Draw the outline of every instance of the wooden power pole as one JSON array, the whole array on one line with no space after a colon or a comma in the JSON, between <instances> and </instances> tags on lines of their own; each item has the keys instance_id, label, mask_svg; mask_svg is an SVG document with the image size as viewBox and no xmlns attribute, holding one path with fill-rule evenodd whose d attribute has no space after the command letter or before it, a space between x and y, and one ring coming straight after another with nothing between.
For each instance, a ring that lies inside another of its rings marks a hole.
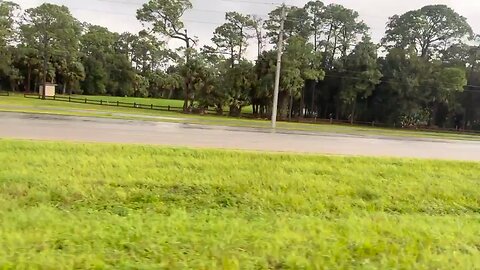
<instances>
[{"instance_id":1,"label":"wooden power pole","mask_svg":"<svg viewBox=\"0 0 480 270\"><path fill-rule=\"evenodd\" d=\"M283 50L284 28L285 19L286 15L286 11L285 4L283 4L282 7L280 30L278 44L278 48L276 72L274 92L272 112L272 128L274 129L276 128L278 105L279 94L279 90L281 71L281 67Z\"/></svg>"}]
</instances>

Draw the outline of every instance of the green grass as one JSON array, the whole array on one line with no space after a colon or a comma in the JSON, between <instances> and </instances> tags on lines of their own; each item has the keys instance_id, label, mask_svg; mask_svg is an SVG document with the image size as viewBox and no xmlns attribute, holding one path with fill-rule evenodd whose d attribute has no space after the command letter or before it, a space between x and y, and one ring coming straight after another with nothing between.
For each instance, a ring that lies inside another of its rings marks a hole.
<instances>
[{"instance_id":1,"label":"green grass","mask_svg":"<svg viewBox=\"0 0 480 270\"><path fill-rule=\"evenodd\" d=\"M0 268L32 269L286 269L476 269L480 264L480 188L480 163L296 155L118 145L61 143L0 140Z\"/></svg>"},{"instance_id":2,"label":"green grass","mask_svg":"<svg viewBox=\"0 0 480 270\"><path fill-rule=\"evenodd\" d=\"M153 121L166 121L197 124L230 126L237 127L270 128L270 122L265 120L259 120L234 118L211 115L200 115L184 114L176 112L169 112L149 110L145 110L134 108L125 108L63 102L59 101L32 99L23 98L23 95L14 95L7 97L0 97L0 111L54 114L62 115L83 116L102 117L122 119L131 119ZM278 129L314 132L323 132L356 135L371 135L405 137L433 138L442 139L480 140L480 135L461 134L445 132L431 132L360 126L344 125L316 124L298 123L278 122ZM101 99L113 101L118 100L122 102L136 102L137 100L142 103L156 102L155 105L172 106L178 105L179 100L149 99L143 102L142 99L132 98L108 97L90 97L92 99ZM162 117L169 117L173 119L165 119ZM158 117L158 120L152 117Z\"/></svg>"}]
</instances>

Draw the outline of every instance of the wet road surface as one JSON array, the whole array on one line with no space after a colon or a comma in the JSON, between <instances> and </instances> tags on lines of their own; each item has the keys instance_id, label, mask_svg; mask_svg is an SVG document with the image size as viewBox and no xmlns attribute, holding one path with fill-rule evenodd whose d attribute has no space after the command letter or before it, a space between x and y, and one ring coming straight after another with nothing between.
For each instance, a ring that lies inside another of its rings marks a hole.
<instances>
[{"instance_id":1,"label":"wet road surface","mask_svg":"<svg viewBox=\"0 0 480 270\"><path fill-rule=\"evenodd\" d=\"M347 135L328 133L292 131L273 131L266 129L242 128L194 125L190 124L121 120L87 117L58 116L37 114L5 113L0 113L0 138L6 138L92 142L126 143L197 147L266 151L368 156L406 157L417 158L460 160L471 161L480 161L480 141L420 139L421 138L400 138L376 136Z\"/></svg>"}]
</instances>

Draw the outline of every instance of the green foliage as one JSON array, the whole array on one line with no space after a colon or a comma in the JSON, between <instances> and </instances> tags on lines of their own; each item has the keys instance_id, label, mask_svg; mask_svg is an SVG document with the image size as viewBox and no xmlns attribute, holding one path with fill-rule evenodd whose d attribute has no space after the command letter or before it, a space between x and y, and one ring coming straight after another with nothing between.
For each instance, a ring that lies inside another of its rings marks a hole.
<instances>
[{"instance_id":1,"label":"green foliage","mask_svg":"<svg viewBox=\"0 0 480 270\"><path fill-rule=\"evenodd\" d=\"M148 95L148 89L150 85L149 80L141 75L137 74L135 74L133 85L134 93L132 94L136 97L147 97Z\"/></svg>"},{"instance_id":2,"label":"green foliage","mask_svg":"<svg viewBox=\"0 0 480 270\"><path fill-rule=\"evenodd\" d=\"M72 16L69 10L66 6L61 6L50 4L42 4L40 6L26 10L27 15L27 19L21 27L22 33L22 42L42 53L46 53L50 56L65 56L78 50L79 43L78 39L81 29L80 23Z\"/></svg>"},{"instance_id":3,"label":"green foliage","mask_svg":"<svg viewBox=\"0 0 480 270\"><path fill-rule=\"evenodd\" d=\"M356 46L354 50L347 58L345 68L346 68L343 89L341 89L340 97L344 103L352 107L350 111L351 112L350 119L353 122L355 118L355 114L357 99L366 99L372 95L375 88L380 82L382 75L377 64L377 47L370 40L370 38L366 37Z\"/></svg>"},{"instance_id":4,"label":"green foliage","mask_svg":"<svg viewBox=\"0 0 480 270\"><path fill-rule=\"evenodd\" d=\"M15 32L14 25L16 22L15 13L20 9L19 5L13 2L1 0L0 3L0 50L4 49L14 36Z\"/></svg>"},{"instance_id":5,"label":"green foliage","mask_svg":"<svg viewBox=\"0 0 480 270\"><path fill-rule=\"evenodd\" d=\"M0 264L7 267L30 268L112 268L227 269L316 268L343 269L361 268L376 269L394 268L417 269L473 269L479 264L478 235L479 163L386 159L308 156L281 154L266 154L225 151L176 149L141 146L1 141L0 145L0 162L4 168L0 172L0 246ZM59 164L65 164L69 170L59 170Z\"/></svg>"},{"instance_id":6,"label":"green foliage","mask_svg":"<svg viewBox=\"0 0 480 270\"><path fill-rule=\"evenodd\" d=\"M320 53L313 50L314 46L301 36L292 36L287 42L282 60L282 67L280 85L281 92L283 92L282 98L283 102L280 106L281 117L285 117L287 112L287 97L290 97L290 102L289 107L291 112L293 108L292 100L300 98L302 90L307 80L316 81L323 80L325 73L320 67L321 59Z\"/></svg>"},{"instance_id":7,"label":"green foliage","mask_svg":"<svg viewBox=\"0 0 480 270\"><path fill-rule=\"evenodd\" d=\"M117 55L110 55L107 59L107 69L109 70L107 83L106 85L107 93L111 95L122 96L130 96L134 95L134 87L136 76L135 72L131 65L130 61L125 57Z\"/></svg>"},{"instance_id":8,"label":"green foliage","mask_svg":"<svg viewBox=\"0 0 480 270\"><path fill-rule=\"evenodd\" d=\"M63 75L65 80L64 83L65 83L65 87L69 87L71 94L71 90L75 90L76 89L72 89L73 85L78 85L79 82L84 80L86 78L85 69L82 63L80 62L73 62L68 64ZM76 90L81 90L77 88Z\"/></svg>"},{"instance_id":9,"label":"green foliage","mask_svg":"<svg viewBox=\"0 0 480 270\"><path fill-rule=\"evenodd\" d=\"M311 28L309 24L308 15L307 11L305 9L293 6L285 7L286 13L286 19L284 25L284 35L286 39L287 39L293 36L299 36L306 39L310 38L311 32ZM279 35L282 9L281 7L275 9L269 13L269 19L265 23L265 27L267 31L268 29L267 36L271 39L271 43L277 44Z\"/></svg>"},{"instance_id":10,"label":"green foliage","mask_svg":"<svg viewBox=\"0 0 480 270\"><path fill-rule=\"evenodd\" d=\"M127 55L122 52L116 50L120 37L116 34L103 27L88 25L85 30L85 34L81 38L81 47L82 61L86 71L86 75L81 85L86 94L105 94L125 96L136 95L146 95L144 82L139 82L138 78Z\"/></svg>"},{"instance_id":11,"label":"green foliage","mask_svg":"<svg viewBox=\"0 0 480 270\"><path fill-rule=\"evenodd\" d=\"M17 84L22 78L22 76L19 69L13 66L16 56L14 50L10 45L15 39L16 33L15 31L17 20L16 16L20 8L17 4L7 1L0 1L0 87L9 87L10 90L17 90ZM8 78L8 81L2 82L2 78Z\"/></svg>"},{"instance_id":12,"label":"green foliage","mask_svg":"<svg viewBox=\"0 0 480 270\"><path fill-rule=\"evenodd\" d=\"M188 0L151 0L142 6L143 7L137 11L137 17L141 22L150 24L153 31L172 38L185 40L187 38L186 34L182 32L184 25L181 18L188 9L192 8L192 3Z\"/></svg>"},{"instance_id":13,"label":"green foliage","mask_svg":"<svg viewBox=\"0 0 480 270\"><path fill-rule=\"evenodd\" d=\"M414 45L417 52L420 56L429 58L435 56L441 48L459 42L466 37L470 37L473 33L471 28L466 19L445 5L429 5L417 10L410 11L400 16L398 15L391 17L387 27L386 36L382 42L398 48L405 48Z\"/></svg>"},{"instance_id":14,"label":"green foliage","mask_svg":"<svg viewBox=\"0 0 480 270\"><path fill-rule=\"evenodd\" d=\"M249 35L247 30L254 27L254 23L253 19L249 16L242 15L236 12L228 12L226 15L227 22L216 29L214 33L212 40L217 47L225 54L229 54L231 59L232 65L235 65L235 60L241 61L242 59L243 53L246 49L248 45L248 40L251 36Z\"/></svg>"},{"instance_id":15,"label":"green foliage","mask_svg":"<svg viewBox=\"0 0 480 270\"><path fill-rule=\"evenodd\" d=\"M232 68L228 69L223 76L222 86L226 89L226 100L229 107L231 116L240 116L243 107L250 104L250 93L252 89L255 82L256 78L254 71L254 66L250 62L246 61L242 61L236 65Z\"/></svg>"},{"instance_id":16,"label":"green foliage","mask_svg":"<svg viewBox=\"0 0 480 270\"><path fill-rule=\"evenodd\" d=\"M327 68L333 68L335 64L335 59L341 58L343 62L346 58L351 48L358 42L358 38L367 34L368 27L364 22L359 20L359 14L355 11L344 7L344 6L336 4L331 4L326 6L322 17L324 18L325 40L320 43L324 50L324 60L325 58L324 66Z\"/></svg>"}]
</instances>

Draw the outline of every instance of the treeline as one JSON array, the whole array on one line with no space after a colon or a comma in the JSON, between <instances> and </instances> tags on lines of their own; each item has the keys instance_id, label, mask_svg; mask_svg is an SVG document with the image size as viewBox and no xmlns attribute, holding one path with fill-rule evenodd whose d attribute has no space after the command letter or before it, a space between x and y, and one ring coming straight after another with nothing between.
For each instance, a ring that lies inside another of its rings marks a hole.
<instances>
[{"instance_id":1,"label":"treeline","mask_svg":"<svg viewBox=\"0 0 480 270\"><path fill-rule=\"evenodd\" d=\"M72 16L67 7L48 4L25 10L12 2L0 1L0 81L3 88L29 92L37 91L45 74L48 82L59 84L59 92L123 96L176 98L185 99L184 111L201 111L208 107L216 109L220 114L227 106L232 117L240 115L243 107L253 105L255 116L267 118L271 110L277 58L276 45L279 35L282 7L272 10L266 18L232 12L226 13L225 22L213 32L212 46L199 47L193 33L189 33L182 22L183 13L194 7L188 0L151 0L137 11L137 18L146 27L139 34L114 33L103 27L80 22ZM369 28L360 18L357 12L337 4L324 5L321 1L312 1L301 7L285 7L286 13L278 115L283 118L309 117L347 119L351 121L372 121L398 126L415 126L424 125L453 128L480 129L480 48L478 41L466 19L445 5L433 5L390 17L381 45L373 43L369 36ZM247 59L246 50L251 43L256 44L257 57L254 62ZM184 45L176 50L167 47L167 40L177 39Z\"/></svg>"}]
</instances>

